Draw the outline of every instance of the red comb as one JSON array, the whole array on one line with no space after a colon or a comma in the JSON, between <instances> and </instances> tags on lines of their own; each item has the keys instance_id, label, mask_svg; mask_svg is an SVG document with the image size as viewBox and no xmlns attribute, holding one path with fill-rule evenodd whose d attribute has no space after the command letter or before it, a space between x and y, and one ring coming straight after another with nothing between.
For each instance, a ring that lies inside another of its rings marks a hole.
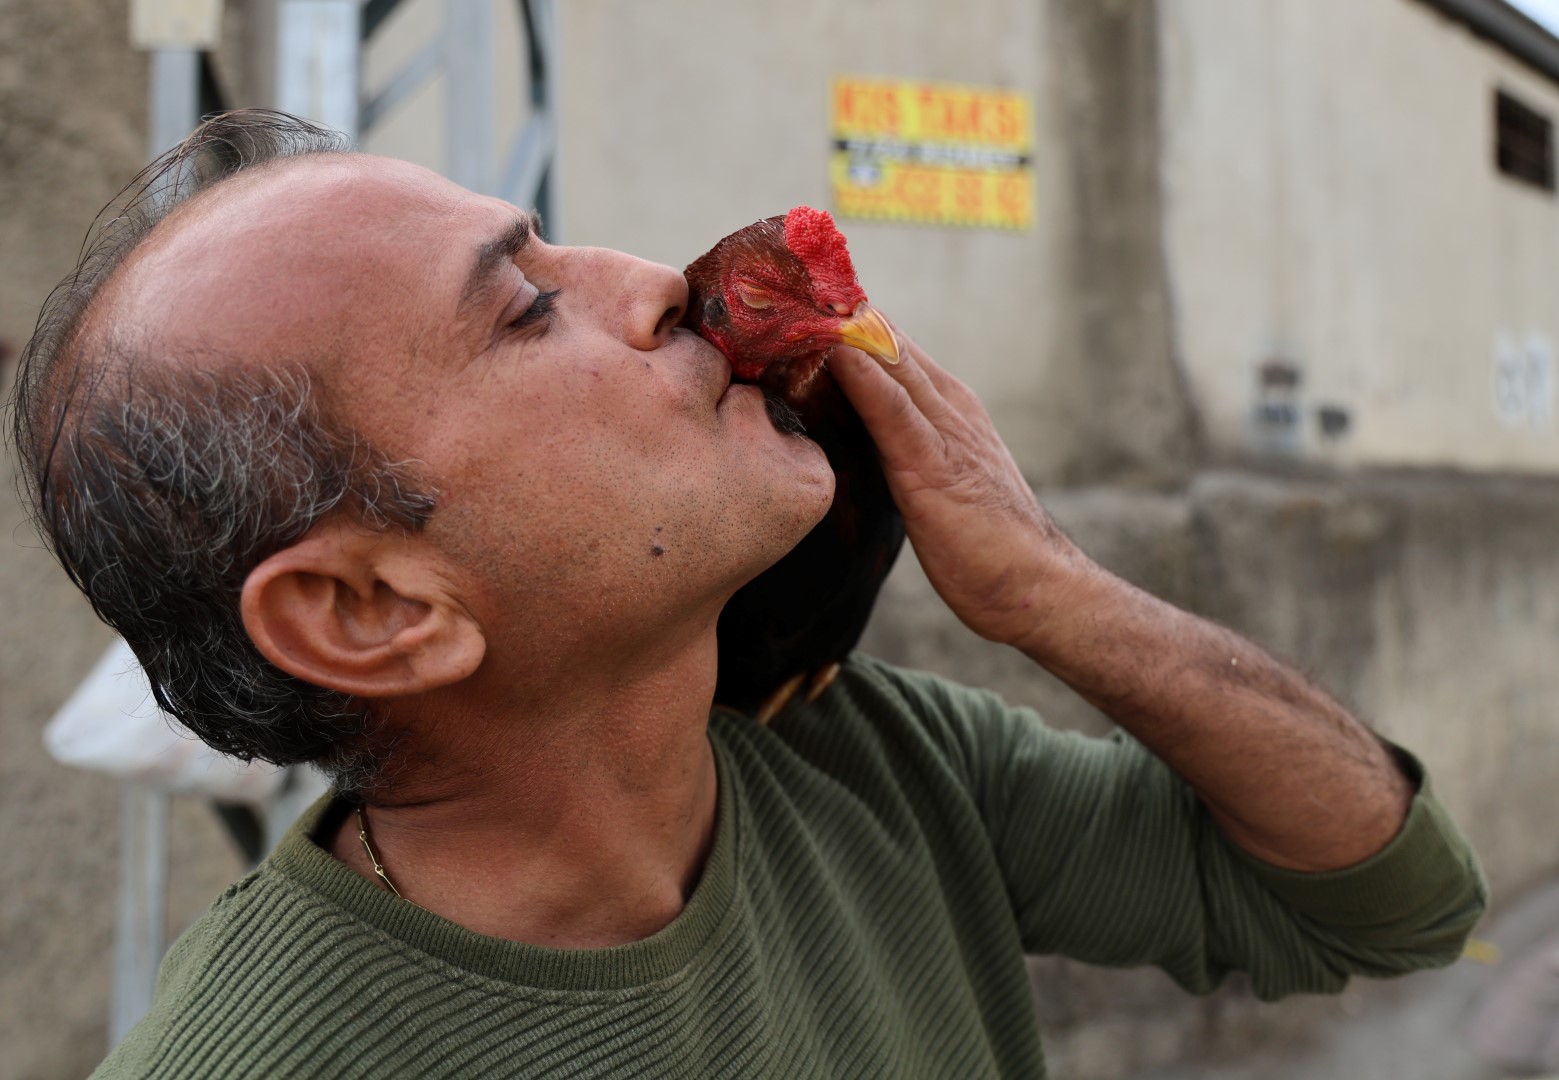
<instances>
[{"instance_id":1,"label":"red comb","mask_svg":"<svg viewBox=\"0 0 1559 1080\"><path fill-rule=\"evenodd\" d=\"M807 206L798 206L789 211L784 222L786 246L808 269L818 293L831 298L843 294L851 294L851 305L865 299L859 285L843 234L838 230L830 213Z\"/></svg>"}]
</instances>

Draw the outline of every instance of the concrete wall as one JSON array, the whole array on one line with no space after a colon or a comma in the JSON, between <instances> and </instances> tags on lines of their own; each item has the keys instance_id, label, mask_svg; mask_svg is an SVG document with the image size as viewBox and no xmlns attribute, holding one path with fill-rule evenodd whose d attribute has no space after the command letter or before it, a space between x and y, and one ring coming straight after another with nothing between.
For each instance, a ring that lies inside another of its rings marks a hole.
<instances>
[{"instance_id":1,"label":"concrete wall","mask_svg":"<svg viewBox=\"0 0 1559 1080\"><path fill-rule=\"evenodd\" d=\"M1104 487L1050 492L1044 499L1063 527L1106 566L1151 591L1241 631L1315 676L1380 732L1417 752L1479 853L1501 907L1559 873L1559 831L1553 827L1555 777L1559 777L1559 675L1553 660L1559 641L1559 482L1366 472L1345 477L1285 479L1245 472L1203 472L1181 491L1157 495ZM1400 983L1358 984L1344 998L1292 999L1273 1006L1255 1002L1239 978L1207 1000L1191 999L1157 971L1112 972L1052 959L1032 963L1037 1005L1055 1075L1094 1080L1134 1075L1141 1069L1306 1045L1326 1019L1343 1017L1437 980L1431 972ZM991 646L960 626L938 603L909 555L891 578L865 644L877 654L1001 691L1012 702L1034 706L1056 725L1102 731L1103 718L1015 651Z\"/></svg>"},{"instance_id":2,"label":"concrete wall","mask_svg":"<svg viewBox=\"0 0 1559 1080\"><path fill-rule=\"evenodd\" d=\"M874 76L994 85L1019 91L1035 100L1037 227L1022 235L841 220L867 291L902 327L986 397L1026 473L1041 481L1133 471L1157 476L1183 467L1193 442L1187 405L1169 354L1168 299L1156 222L1157 94L1154 5L1116 0L1079 5L1000 0L967 8L954 20L936 0L902 3L795 0L781 18L755 19L748 8L715 0L684 0L668 7L617 0L570 0L562 22L563 223L568 242L611 245L681 267L730 230L800 203L828 207L829 92L836 76Z\"/></svg>"},{"instance_id":3,"label":"concrete wall","mask_svg":"<svg viewBox=\"0 0 1559 1080\"><path fill-rule=\"evenodd\" d=\"M1288 456L1340 464L1386 464L1552 472L1559 468L1559 426L1555 422L1557 376L1517 397L1513 413L1502 419L1493 402L1493 367L1499 352L1536 352L1552 374L1559 327L1559 201L1500 175L1494 167L1494 93L1504 88L1550 117L1559 117L1559 86L1416 0L1273 0L1245 5L1212 0L1163 0L1162 16L1165 231L1182 360L1212 448L1222 457ZM1295 392L1272 387L1265 400L1298 409L1295 426L1254 423L1263 362L1292 366L1300 381ZM1326 436L1317 415L1323 405L1348 416L1344 434Z\"/></svg>"},{"instance_id":4,"label":"concrete wall","mask_svg":"<svg viewBox=\"0 0 1559 1080\"><path fill-rule=\"evenodd\" d=\"M968 8L958 19L939 18L939 4L794 0L781 18L754 19L749 8L716 0L682 0L671 7L620 0L574 0L562 7L562 96L564 225L569 242L608 245L681 267L729 231L801 203L828 207L829 94L836 75L882 76L977 83L1012 88L1042 101L1054 101L1044 6L1023 0L998 0ZM1057 242L1047 228L1020 235L841 221L869 296L913 335L997 402L1025 466L1049 461L1045 428L1025 422L1042 404L1045 372L1041 362L1060 319L1064 268ZM1038 153L1039 221L1066 220L1059 159ZM1046 147L1058 138L1056 111L1039 110L1037 144Z\"/></svg>"},{"instance_id":5,"label":"concrete wall","mask_svg":"<svg viewBox=\"0 0 1559 1080\"><path fill-rule=\"evenodd\" d=\"M842 221L872 298L990 402L1025 472L1038 482L1177 482L1201 461L1295 459L1330 465L1400 465L1550 472L1559 466L1559 292L1559 200L1501 177L1492 162L1494 88L1559 117L1559 86L1417 0L1288 0L1232 5L1216 0L997 1L951 21L937 0L893 4L798 0L777 20L716 0L649 5L623 0L571 0L561 6L562 194L555 225L567 242L608 244L681 266L730 229L801 202L827 206L828 96L832 78L850 74L968 82L1014 88L1035 100L1036 229L1021 235ZM367 148L442 168L442 87L435 79L366 141ZM410 0L379 37L365 69L377 87L440 19L437 0ZM493 38L501 72L517 68L520 36L508 4L499 4ZM500 146L520 121L518 82L496 94ZM1264 365L1299 384L1262 387ZM1493 384L1505 364L1501 405Z\"/></svg>"},{"instance_id":6,"label":"concrete wall","mask_svg":"<svg viewBox=\"0 0 1559 1080\"><path fill-rule=\"evenodd\" d=\"M1044 500L1062 525L1100 562L1158 595L1243 632L1318 678L1373 727L1417 752L1433 773L1437 790L1467 829L1498 892L1512 896L1559 870L1559 830L1552 829L1554 777L1559 777L1559 675L1552 662L1559 638L1559 554L1559 482L1364 472L1344 477L1287 479L1242 472L1204 472L1178 493L1151 495L1104 487L1047 493ZM865 645L886 656L997 689L1013 702L1033 705L1058 725L1101 731L1100 716L1015 651L988 647L963 628L937 602L909 555L892 576Z\"/></svg>"}]
</instances>

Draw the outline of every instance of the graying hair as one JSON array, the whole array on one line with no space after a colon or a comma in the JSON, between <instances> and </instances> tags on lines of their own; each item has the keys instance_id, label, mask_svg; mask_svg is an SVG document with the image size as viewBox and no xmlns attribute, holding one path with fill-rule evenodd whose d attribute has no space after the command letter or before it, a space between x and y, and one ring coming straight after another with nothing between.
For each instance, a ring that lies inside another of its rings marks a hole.
<instances>
[{"instance_id":1,"label":"graying hair","mask_svg":"<svg viewBox=\"0 0 1559 1080\"><path fill-rule=\"evenodd\" d=\"M373 530L419 531L434 512L435 493L410 462L394 460L333 414L300 359L280 357L262 365L214 355L168 355L166 346L116 331L81 333L93 299L125 259L169 213L241 172L302 156L350 152L342 135L284 114L247 110L209 118L189 138L143 171L95 221L74 271L51 293L20 361L13 401L13 428L24 492L42 536L100 617L123 636L147 672L157 704L215 749L249 760L316 764L343 790L360 791L381 776L388 744L364 703L287 675L261 656L242 625L238 601L246 576L262 560L300 539L319 522L342 513Z\"/></svg>"}]
</instances>

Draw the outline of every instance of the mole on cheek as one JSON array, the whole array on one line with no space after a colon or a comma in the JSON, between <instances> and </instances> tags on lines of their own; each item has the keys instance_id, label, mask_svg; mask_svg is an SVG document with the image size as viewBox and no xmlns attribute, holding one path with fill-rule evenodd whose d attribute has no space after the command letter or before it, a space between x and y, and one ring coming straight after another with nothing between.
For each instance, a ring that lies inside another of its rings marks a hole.
<instances>
[{"instance_id":1,"label":"mole on cheek","mask_svg":"<svg viewBox=\"0 0 1559 1080\"><path fill-rule=\"evenodd\" d=\"M665 552L665 548L658 544L656 544L651 547L650 552L653 557L661 557Z\"/></svg>"}]
</instances>

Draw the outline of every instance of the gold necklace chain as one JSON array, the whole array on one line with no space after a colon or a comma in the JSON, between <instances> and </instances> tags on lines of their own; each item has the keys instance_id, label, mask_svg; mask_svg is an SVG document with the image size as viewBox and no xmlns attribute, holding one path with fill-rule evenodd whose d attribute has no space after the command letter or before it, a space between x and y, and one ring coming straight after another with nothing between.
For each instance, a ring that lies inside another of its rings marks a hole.
<instances>
[{"instance_id":1,"label":"gold necklace chain","mask_svg":"<svg viewBox=\"0 0 1559 1080\"><path fill-rule=\"evenodd\" d=\"M403 895L390 878L385 868L379 860L369 841L366 819L363 806L357 806L356 815L359 826L359 840L370 861L374 874L381 879L388 888L397 898L415 906L422 907Z\"/></svg>"}]
</instances>

